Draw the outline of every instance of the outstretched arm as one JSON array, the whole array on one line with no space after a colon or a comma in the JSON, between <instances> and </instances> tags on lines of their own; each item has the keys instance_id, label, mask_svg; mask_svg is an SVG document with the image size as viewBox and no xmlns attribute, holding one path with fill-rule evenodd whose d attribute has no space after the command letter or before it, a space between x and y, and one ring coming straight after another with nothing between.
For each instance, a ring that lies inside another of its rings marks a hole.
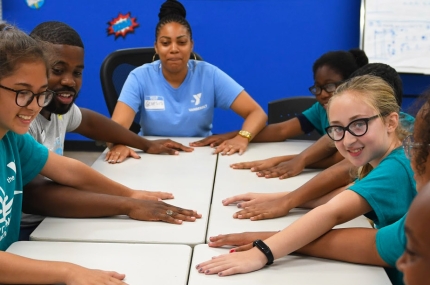
<instances>
[{"instance_id":1,"label":"outstretched arm","mask_svg":"<svg viewBox=\"0 0 430 285\"><path fill-rule=\"evenodd\" d=\"M59 184L43 177L39 176L24 187L23 206L23 211L27 213L58 217L77 218L104 217L118 215L128 215L131 219L150 221L163 221L171 223L179 224L183 221L194 221L201 216L195 211L184 209L158 201L139 200L130 198L115 196L84 191L71 187ZM176 215L173 217L165 214L167 210L171 210Z\"/></svg>"},{"instance_id":2,"label":"outstretched arm","mask_svg":"<svg viewBox=\"0 0 430 285\"><path fill-rule=\"evenodd\" d=\"M125 279L125 274L121 274L111 271L111 272L89 269L66 262L41 261L27 258L6 252L0 251L0 284L72 284L76 285L99 284L126 285L121 280Z\"/></svg>"},{"instance_id":3,"label":"outstretched arm","mask_svg":"<svg viewBox=\"0 0 430 285\"><path fill-rule=\"evenodd\" d=\"M282 231L268 238L265 242L272 252L275 260L290 253L300 248L321 236L330 230L334 226L350 220L364 213L371 211L371 208L367 201L355 192L347 190L334 197L327 203L311 211ZM266 256L256 248L243 252L237 252L230 254L220 256L196 266L198 270L207 274L218 274L223 276L254 271L262 268L267 261Z\"/></svg>"},{"instance_id":4,"label":"outstretched arm","mask_svg":"<svg viewBox=\"0 0 430 285\"><path fill-rule=\"evenodd\" d=\"M234 214L235 218L258 220L273 218L287 215L291 208L309 206L310 202L349 184L352 180L350 174L350 170L352 166L346 159L339 163L323 171L295 190L290 192L285 192L282 197L279 192L275 200L272 194L261 194L257 195L253 193L249 193L231 197L223 200L223 205L228 205L236 202L240 202L238 205L242 210Z\"/></svg>"},{"instance_id":5,"label":"outstretched arm","mask_svg":"<svg viewBox=\"0 0 430 285\"><path fill-rule=\"evenodd\" d=\"M142 150L149 153L159 153L178 154L178 150L188 151L192 151L192 148L188 147L176 142L170 140L154 141L148 140L128 130L128 126L121 125L110 119L100 114L90 110L82 108L80 108L82 115L82 121L79 127L73 131L92 139L128 146L130 146ZM122 157L122 160L126 157Z\"/></svg>"},{"instance_id":6,"label":"outstretched arm","mask_svg":"<svg viewBox=\"0 0 430 285\"><path fill-rule=\"evenodd\" d=\"M377 229L368 228L349 228L345 229L335 229L330 231L316 240L296 251L306 255L355 263L373 265L386 267L390 266L379 256L376 246L376 237Z\"/></svg>"}]
</instances>

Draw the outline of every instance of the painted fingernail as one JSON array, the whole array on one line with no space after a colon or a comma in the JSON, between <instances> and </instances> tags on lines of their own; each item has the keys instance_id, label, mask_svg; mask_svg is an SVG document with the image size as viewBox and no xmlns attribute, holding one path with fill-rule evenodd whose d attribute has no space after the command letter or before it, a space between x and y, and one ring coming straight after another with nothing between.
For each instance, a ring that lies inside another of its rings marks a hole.
<instances>
[{"instance_id":1,"label":"painted fingernail","mask_svg":"<svg viewBox=\"0 0 430 285\"><path fill-rule=\"evenodd\" d=\"M206 270L205 273L208 274L209 272L209 270Z\"/></svg>"},{"instance_id":2,"label":"painted fingernail","mask_svg":"<svg viewBox=\"0 0 430 285\"><path fill-rule=\"evenodd\" d=\"M240 203L236 205L238 206L236 207L241 208L242 207Z\"/></svg>"},{"instance_id":3,"label":"painted fingernail","mask_svg":"<svg viewBox=\"0 0 430 285\"><path fill-rule=\"evenodd\" d=\"M237 251L235 249L231 249L229 252L229 253L233 253Z\"/></svg>"},{"instance_id":4,"label":"painted fingernail","mask_svg":"<svg viewBox=\"0 0 430 285\"><path fill-rule=\"evenodd\" d=\"M220 272L219 271L218 276L222 276L222 272Z\"/></svg>"}]
</instances>

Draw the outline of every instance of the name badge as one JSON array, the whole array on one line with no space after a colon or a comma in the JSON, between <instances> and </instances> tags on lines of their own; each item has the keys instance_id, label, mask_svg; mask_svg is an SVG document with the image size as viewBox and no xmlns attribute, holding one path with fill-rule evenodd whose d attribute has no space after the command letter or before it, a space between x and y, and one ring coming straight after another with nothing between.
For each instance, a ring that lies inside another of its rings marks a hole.
<instances>
[{"instance_id":1,"label":"name badge","mask_svg":"<svg viewBox=\"0 0 430 285\"><path fill-rule=\"evenodd\" d=\"M144 105L145 103L145 109L148 110L165 110L165 106L164 99L162 96L145 96Z\"/></svg>"}]
</instances>

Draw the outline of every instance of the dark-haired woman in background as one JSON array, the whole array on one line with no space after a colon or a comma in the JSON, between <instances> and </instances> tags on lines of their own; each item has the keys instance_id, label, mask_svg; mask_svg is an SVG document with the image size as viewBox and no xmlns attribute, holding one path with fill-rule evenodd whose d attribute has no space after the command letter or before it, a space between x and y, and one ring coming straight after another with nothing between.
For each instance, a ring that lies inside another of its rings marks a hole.
<instances>
[{"instance_id":1,"label":"dark-haired woman in background","mask_svg":"<svg viewBox=\"0 0 430 285\"><path fill-rule=\"evenodd\" d=\"M125 127L129 128L136 114L140 111L141 135L203 137L211 135L214 107L229 108L245 119L241 131L236 133L235 136L218 146L215 152L224 154L243 153L246 149L249 142L266 124L267 116L263 110L239 84L218 68L208 63L189 59L193 48L193 41L191 27L185 18L186 12L182 4L174 0L169 0L162 4L159 15L160 20L156 27L155 51L161 59L141 66L131 72L125 83L113 114L112 119ZM114 146L123 150L124 146Z\"/></svg>"}]
</instances>

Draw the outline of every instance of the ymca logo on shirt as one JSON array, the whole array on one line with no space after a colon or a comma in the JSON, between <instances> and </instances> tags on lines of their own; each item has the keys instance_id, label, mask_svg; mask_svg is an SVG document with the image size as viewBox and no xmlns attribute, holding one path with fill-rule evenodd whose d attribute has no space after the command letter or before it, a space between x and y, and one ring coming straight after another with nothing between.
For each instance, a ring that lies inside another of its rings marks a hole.
<instances>
[{"instance_id":1,"label":"ymca logo on shirt","mask_svg":"<svg viewBox=\"0 0 430 285\"><path fill-rule=\"evenodd\" d=\"M165 110L165 108L164 97L162 96L152 95L154 96L145 96L144 104L145 110L149 110L158 111Z\"/></svg>"},{"instance_id":2,"label":"ymca logo on shirt","mask_svg":"<svg viewBox=\"0 0 430 285\"><path fill-rule=\"evenodd\" d=\"M201 101L202 93L197 93L199 94L192 95L194 99L191 100L191 103L194 103L194 106L196 106L200 105ZM205 105L197 107L191 108L189 108L189 111L192 112L201 110L207 108L207 104L205 104Z\"/></svg>"},{"instance_id":3,"label":"ymca logo on shirt","mask_svg":"<svg viewBox=\"0 0 430 285\"><path fill-rule=\"evenodd\" d=\"M0 241L7 236L7 229L10 223L10 218L13 202L14 197L10 197L6 194L5 190L1 187L0 188ZM13 171L14 175L10 176L7 176L7 183L11 183L11 182L15 181L16 167L15 162L11 162L7 164L7 167ZM19 191L15 190L13 195L22 194L22 191Z\"/></svg>"},{"instance_id":4,"label":"ymca logo on shirt","mask_svg":"<svg viewBox=\"0 0 430 285\"><path fill-rule=\"evenodd\" d=\"M191 100L191 102L195 104L195 106L196 106L200 104L201 96L203 94L199 93L194 95L193 96L195 100Z\"/></svg>"}]
</instances>

